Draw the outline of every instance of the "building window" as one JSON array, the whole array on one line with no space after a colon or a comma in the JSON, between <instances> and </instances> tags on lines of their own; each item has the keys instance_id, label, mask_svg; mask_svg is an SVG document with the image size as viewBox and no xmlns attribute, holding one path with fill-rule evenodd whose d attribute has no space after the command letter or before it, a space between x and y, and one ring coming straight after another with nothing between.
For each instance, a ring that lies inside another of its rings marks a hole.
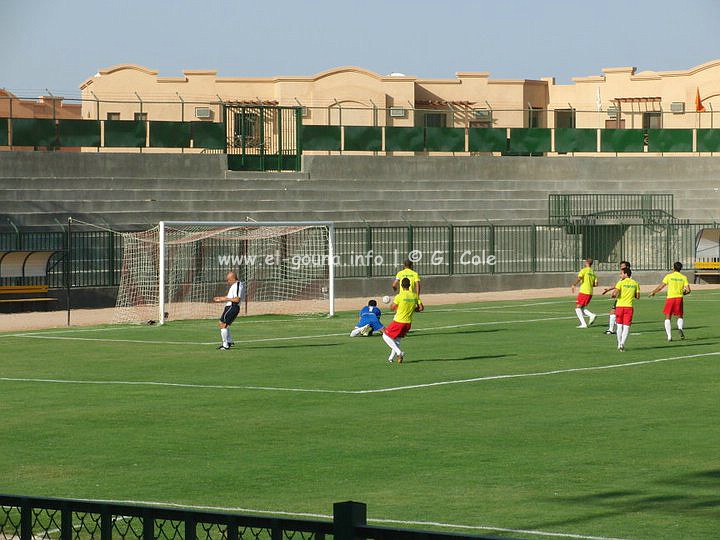
<instances>
[{"instance_id":1,"label":"building window","mask_svg":"<svg viewBox=\"0 0 720 540\"><path fill-rule=\"evenodd\" d=\"M537 128L544 127L544 111L541 109L533 109L528 110L528 128Z\"/></svg>"},{"instance_id":2,"label":"building window","mask_svg":"<svg viewBox=\"0 0 720 540\"><path fill-rule=\"evenodd\" d=\"M493 114L492 110L488 109L473 109L471 118L469 122L469 128L487 128L492 127L493 121Z\"/></svg>"},{"instance_id":3,"label":"building window","mask_svg":"<svg viewBox=\"0 0 720 540\"><path fill-rule=\"evenodd\" d=\"M118 112L108 112L106 118L108 120L120 120L120 113Z\"/></svg>"},{"instance_id":4,"label":"building window","mask_svg":"<svg viewBox=\"0 0 720 540\"><path fill-rule=\"evenodd\" d=\"M643 130L654 129L662 129L662 112L643 112Z\"/></svg>"},{"instance_id":5,"label":"building window","mask_svg":"<svg viewBox=\"0 0 720 540\"><path fill-rule=\"evenodd\" d=\"M143 122L148 120L148 116L147 113L134 113L134 120L137 121L143 121Z\"/></svg>"},{"instance_id":6,"label":"building window","mask_svg":"<svg viewBox=\"0 0 720 540\"><path fill-rule=\"evenodd\" d=\"M576 128L576 116L575 109L555 109L555 128Z\"/></svg>"},{"instance_id":7,"label":"building window","mask_svg":"<svg viewBox=\"0 0 720 540\"><path fill-rule=\"evenodd\" d=\"M424 113L424 127L447 127L447 115L444 113Z\"/></svg>"}]
</instances>

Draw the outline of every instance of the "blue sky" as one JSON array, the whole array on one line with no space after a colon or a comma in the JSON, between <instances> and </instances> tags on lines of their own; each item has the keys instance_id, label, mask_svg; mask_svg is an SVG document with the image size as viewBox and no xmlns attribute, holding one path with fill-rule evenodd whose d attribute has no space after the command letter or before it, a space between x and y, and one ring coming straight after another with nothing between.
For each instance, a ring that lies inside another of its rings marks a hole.
<instances>
[{"instance_id":1,"label":"blue sky","mask_svg":"<svg viewBox=\"0 0 720 540\"><path fill-rule=\"evenodd\" d=\"M489 71L494 78L536 78L555 75L559 82L569 82L570 77L598 74L603 67L631 65L643 70L682 69L720 57L720 1L620 0L573 1L565 0L428 1L424 0L323 0L256 2L233 0L32 0L0 0L0 86L33 98L48 89L56 95L79 95L78 84L101 68L121 63L136 63L160 70L162 76L179 75L183 69L217 69L219 76L309 75L335 66L356 65L385 74L395 71L423 77L452 77L456 71Z\"/></svg>"}]
</instances>

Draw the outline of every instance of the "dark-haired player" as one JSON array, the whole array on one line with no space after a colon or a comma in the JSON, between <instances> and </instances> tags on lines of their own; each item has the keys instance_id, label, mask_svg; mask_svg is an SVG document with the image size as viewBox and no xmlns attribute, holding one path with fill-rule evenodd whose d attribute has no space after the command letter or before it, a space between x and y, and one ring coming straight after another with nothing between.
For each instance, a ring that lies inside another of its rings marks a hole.
<instances>
[{"instance_id":1,"label":"dark-haired player","mask_svg":"<svg viewBox=\"0 0 720 540\"><path fill-rule=\"evenodd\" d=\"M683 329L684 321L683 296L690 293L691 291L687 277L681 273L683 266L680 262L673 263L673 271L665 276L660 284L648 295L652 297L667 286L667 297L663 311L665 315L664 325L668 341L672 341L671 324L672 316L677 316L676 322L681 341L686 338Z\"/></svg>"}]
</instances>

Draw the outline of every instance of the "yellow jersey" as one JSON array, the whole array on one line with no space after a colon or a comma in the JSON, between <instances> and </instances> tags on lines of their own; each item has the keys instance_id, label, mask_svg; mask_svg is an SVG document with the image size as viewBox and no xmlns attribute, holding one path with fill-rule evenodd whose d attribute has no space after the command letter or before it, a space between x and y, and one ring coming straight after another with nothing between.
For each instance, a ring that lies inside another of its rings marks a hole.
<instances>
[{"instance_id":1,"label":"yellow jersey","mask_svg":"<svg viewBox=\"0 0 720 540\"><path fill-rule=\"evenodd\" d=\"M417 294L411 290L402 289L394 298L393 303L397 305L397 310L393 320L400 323L411 323L416 308L420 302Z\"/></svg>"},{"instance_id":2,"label":"yellow jersey","mask_svg":"<svg viewBox=\"0 0 720 540\"><path fill-rule=\"evenodd\" d=\"M583 267L578 274L578 278L582 280L581 282L579 291L584 294L593 295L593 288L597 281L597 277L592 267Z\"/></svg>"},{"instance_id":3,"label":"yellow jersey","mask_svg":"<svg viewBox=\"0 0 720 540\"><path fill-rule=\"evenodd\" d=\"M640 287L637 281L630 278L626 278L617 282L615 289L620 291L617 296L617 300L616 307L633 307L633 303L636 298L636 293L640 293Z\"/></svg>"},{"instance_id":4,"label":"yellow jersey","mask_svg":"<svg viewBox=\"0 0 720 540\"><path fill-rule=\"evenodd\" d=\"M408 268L404 268L397 273L395 277L398 281L398 285L400 290L402 290L402 279L407 277L410 281L410 290L416 292L418 291L416 285L420 280L419 274L415 271Z\"/></svg>"},{"instance_id":5,"label":"yellow jersey","mask_svg":"<svg viewBox=\"0 0 720 540\"><path fill-rule=\"evenodd\" d=\"M682 298L684 289L688 284L688 278L679 272L673 272L668 274L664 277L662 282L667 285L667 298Z\"/></svg>"}]
</instances>

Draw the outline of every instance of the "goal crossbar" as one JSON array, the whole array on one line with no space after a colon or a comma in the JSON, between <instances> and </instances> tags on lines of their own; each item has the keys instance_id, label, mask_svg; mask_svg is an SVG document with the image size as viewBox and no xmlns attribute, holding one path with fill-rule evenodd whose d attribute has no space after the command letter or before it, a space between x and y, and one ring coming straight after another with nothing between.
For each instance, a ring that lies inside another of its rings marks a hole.
<instances>
[{"instance_id":1,"label":"goal crossbar","mask_svg":"<svg viewBox=\"0 0 720 540\"><path fill-rule=\"evenodd\" d=\"M158 269L158 302L159 306L158 315L158 323L162 325L165 320L166 291L165 289L166 277L165 252L166 244L165 231L166 227L188 226L225 227L250 227L254 228L261 227L326 227L328 231L328 255L327 259L328 283L328 298L329 302L328 315L333 317L335 293L334 287L335 269L334 222L328 221L249 221L245 222L231 221L159 221Z\"/></svg>"}]
</instances>

